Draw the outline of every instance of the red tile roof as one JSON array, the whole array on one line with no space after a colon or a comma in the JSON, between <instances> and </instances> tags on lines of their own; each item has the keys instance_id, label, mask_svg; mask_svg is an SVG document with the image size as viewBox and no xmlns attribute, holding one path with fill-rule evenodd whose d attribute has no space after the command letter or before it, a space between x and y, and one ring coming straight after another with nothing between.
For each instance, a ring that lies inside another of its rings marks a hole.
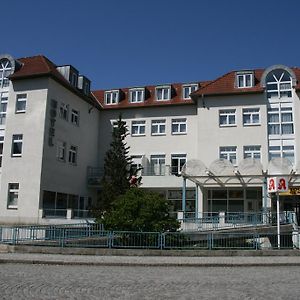
<instances>
[{"instance_id":1,"label":"red tile roof","mask_svg":"<svg viewBox=\"0 0 300 300\"><path fill-rule=\"evenodd\" d=\"M132 88L110 89L113 90L119 90L121 94L121 99L118 104L113 104L107 105L104 98L105 90L101 90L93 91L92 93L95 97L101 106L105 109L110 109L131 108L157 106L181 105L194 104L193 99L183 99L182 90L182 86L190 83L176 83L174 84L166 84L154 86L145 86L145 101L137 103L131 103L129 100L129 94L130 96L129 90ZM155 88L159 86L171 86L171 100L159 100L161 101L156 100ZM199 83L198 81L199 87L203 87L211 81L204 81ZM191 83L192 84L196 82Z\"/></svg>"},{"instance_id":2,"label":"red tile roof","mask_svg":"<svg viewBox=\"0 0 300 300\"><path fill-rule=\"evenodd\" d=\"M11 75L9 77L11 81L17 80L37 77L48 76L52 78L60 83L68 89L88 102L93 105L99 107L98 103L93 97L85 96L82 92L71 85L68 80L66 80L56 68L57 66L47 58L41 55L37 55L39 56L28 57L17 59L21 64L21 68L18 69Z\"/></svg>"},{"instance_id":3,"label":"red tile roof","mask_svg":"<svg viewBox=\"0 0 300 300\"><path fill-rule=\"evenodd\" d=\"M261 78L265 70L263 69L258 69L254 70L247 70L254 73L254 86L250 88L237 88L235 85L235 81L236 73L241 71L233 71L226 74L222 76L211 82L205 86L192 93L192 97L203 95L207 96L228 95L238 94L259 93L263 93L264 89L261 85ZM297 80L296 90L300 89L300 68L291 68L294 72L296 76Z\"/></svg>"}]
</instances>

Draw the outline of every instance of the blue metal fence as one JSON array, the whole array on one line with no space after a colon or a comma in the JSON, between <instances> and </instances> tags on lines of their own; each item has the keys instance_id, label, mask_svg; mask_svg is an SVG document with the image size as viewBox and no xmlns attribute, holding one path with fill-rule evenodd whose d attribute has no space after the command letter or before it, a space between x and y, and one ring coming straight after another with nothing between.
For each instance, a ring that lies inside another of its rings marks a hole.
<instances>
[{"instance_id":1,"label":"blue metal fence","mask_svg":"<svg viewBox=\"0 0 300 300\"><path fill-rule=\"evenodd\" d=\"M167 232L163 233L155 232L106 231L101 224L83 224L35 226L0 227L0 243L5 243L15 245L34 245L60 247L87 247L110 248L161 249L266 249L277 249L277 232L258 233L257 231L253 232L222 232L218 231L210 232ZM280 249L299 249L299 233L295 230L294 232L282 233L280 237Z\"/></svg>"}]
</instances>

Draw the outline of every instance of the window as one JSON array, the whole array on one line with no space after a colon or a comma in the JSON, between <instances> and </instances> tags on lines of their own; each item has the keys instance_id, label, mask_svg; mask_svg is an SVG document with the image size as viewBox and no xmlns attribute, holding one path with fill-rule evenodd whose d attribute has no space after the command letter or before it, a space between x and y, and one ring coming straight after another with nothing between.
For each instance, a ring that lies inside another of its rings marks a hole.
<instances>
[{"instance_id":1,"label":"window","mask_svg":"<svg viewBox=\"0 0 300 300\"><path fill-rule=\"evenodd\" d=\"M161 87L156 87L156 98L158 101L165 100L170 100L171 98L171 87L169 86L163 86Z\"/></svg>"},{"instance_id":2,"label":"window","mask_svg":"<svg viewBox=\"0 0 300 300\"><path fill-rule=\"evenodd\" d=\"M132 155L131 157L132 161L131 166L132 170L135 171L141 168L142 168L142 157L144 156L140 155Z\"/></svg>"},{"instance_id":3,"label":"window","mask_svg":"<svg viewBox=\"0 0 300 300\"><path fill-rule=\"evenodd\" d=\"M259 159L260 161L261 155L261 146L255 145L251 146L244 146L244 158L248 158Z\"/></svg>"},{"instance_id":4,"label":"window","mask_svg":"<svg viewBox=\"0 0 300 300\"><path fill-rule=\"evenodd\" d=\"M22 113L26 111L27 94L18 94L16 100L16 113Z\"/></svg>"},{"instance_id":5,"label":"window","mask_svg":"<svg viewBox=\"0 0 300 300\"><path fill-rule=\"evenodd\" d=\"M7 108L8 100L8 94L7 92L3 92L2 94L1 92L0 107L0 125L4 125L5 124Z\"/></svg>"},{"instance_id":6,"label":"window","mask_svg":"<svg viewBox=\"0 0 300 300\"><path fill-rule=\"evenodd\" d=\"M272 106L268 108L268 127L269 135L279 135L294 134L293 117L293 110L290 103L282 103L280 104L276 104L270 105Z\"/></svg>"},{"instance_id":7,"label":"window","mask_svg":"<svg viewBox=\"0 0 300 300\"><path fill-rule=\"evenodd\" d=\"M22 155L22 149L23 139L23 135L21 134L15 134L17 135L13 135L12 140L12 156L14 157L18 157Z\"/></svg>"},{"instance_id":8,"label":"window","mask_svg":"<svg viewBox=\"0 0 300 300\"><path fill-rule=\"evenodd\" d=\"M68 121L69 109L69 105L62 103L61 104L59 110L60 117L65 120Z\"/></svg>"},{"instance_id":9,"label":"window","mask_svg":"<svg viewBox=\"0 0 300 300\"><path fill-rule=\"evenodd\" d=\"M130 102L133 103L143 102L144 101L144 97L145 89L143 88L138 88L134 89L131 89L130 92Z\"/></svg>"},{"instance_id":10,"label":"window","mask_svg":"<svg viewBox=\"0 0 300 300\"><path fill-rule=\"evenodd\" d=\"M18 204L19 188L19 183L9 183L8 186L8 197L7 208L12 209L16 209L18 208Z\"/></svg>"},{"instance_id":11,"label":"window","mask_svg":"<svg viewBox=\"0 0 300 300\"><path fill-rule=\"evenodd\" d=\"M172 134L186 134L187 132L187 122L186 118L181 118L183 119L172 119Z\"/></svg>"},{"instance_id":12,"label":"window","mask_svg":"<svg viewBox=\"0 0 300 300\"><path fill-rule=\"evenodd\" d=\"M235 146L228 146L224 147L220 147L220 159L224 159L228 160L233 164L235 165L237 161L236 157L237 155L237 147Z\"/></svg>"},{"instance_id":13,"label":"window","mask_svg":"<svg viewBox=\"0 0 300 300\"><path fill-rule=\"evenodd\" d=\"M154 135L163 135L165 134L166 124L166 120L152 120L151 129L151 134Z\"/></svg>"},{"instance_id":14,"label":"window","mask_svg":"<svg viewBox=\"0 0 300 300\"><path fill-rule=\"evenodd\" d=\"M2 163L3 153L4 137L4 136L0 136L0 167L2 167Z\"/></svg>"},{"instance_id":15,"label":"window","mask_svg":"<svg viewBox=\"0 0 300 300\"><path fill-rule=\"evenodd\" d=\"M270 160L274 158L279 157L287 158L292 163L296 162L295 161L295 148L294 144L295 144L294 140L270 140L269 143L269 160Z\"/></svg>"},{"instance_id":16,"label":"window","mask_svg":"<svg viewBox=\"0 0 300 300\"><path fill-rule=\"evenodd\" d=\"M236 110L234 109L230 109L226 110L220 110L219 113L219 125L223 127L224 126L232 126L236 125Z\"/></svg>"},{"instance_id":17,"label":"window","mask_svg":"<svg viewBox=\"0 0 300 300\"><path fill-rule=\"evenodd\" d=\"M151 169L151 175L165 175L165 155L151 155L150 159Z\"/></svg>"},{"instance_id":18,"label":"window","mask_svg":"<svg viewBox=\"0 0 300 300\"><path fill-rule=\"evenodd\" d=\"M248 109L243 109L243 122L244 126L253 125L261 124L260 123L260 109L258 108L246 108Z\"/></svg>"},{"instance_id":19,"label":"window","mask_svg":"<svg viewBox=\"0 0 300 300\"><path fill-rule=\"evenodd\" d=\"M145 121L132 121L131 132L132 136L138 136L145 135Z\"/></svg>"},{"instance_id":20,"label":"window","mask_svg":"<svg viewBox=\"0 0 300 300\"><path fill-rule=\"evenodd\" d=\"M12 69L11 62L7 59L5 58L0 61L0 88L4 88L9 86L9 81L8 76L12 73Z\"/></svg>"},{"instance_id":21,"label":"window","mask_svg":"<svg viewBox=\"0 0 300 300\"><path fill-rule=\"evenodd\" d=\"M272 71L267 75L266 79L266 83L267 97L270 98L292 97L292 78L290 74L286 71L282 69L277 69Z\"/></svg>"},{"instance_id":22,"label":"window","mask_svg":"<svg viewBox=\"0 0 300 300\"><path fill-rule=\"evenodd\" d=\"M65 162L66 158L66 143L62 141L57 141L57 152L56 156L59 161L61 161Z\"/></svg>"},{"instance_id":23,"label":"window","mask_svg":"<svg viewBox=\"0 0 300 300\"><path fill-rule=\"evenodd\" d=\"M192 84L190 85L184 85L183 88L183 99L191 99L190 96L190 94L198 89L198 84Z\"/></svg>"},{"instance_id":24,"label":"window","mask_svg":"<svg viewBox=\"0 0 300 300\"><path fill-rule=\"evenodd\" d=\"M186 154L172 154L171 157L171 173L174 175L181 174L181 170L184 165L186 162Z\"/></svg>"},{"instance_id":25,"label":"window","mask_svg":"<svg viewBox=\"0 0 300 300\"><path fill-rule=\"evenodd\" d=\"M237 87L240 88L248 88L253 86L253 73L244 73L242 74L237 74Z\"/></svg>"},{"instance_id":26,"label":"window","mask_svg":"<svg viewBox=\"0 0 300 300\"><path fill-rule=\"evenodd\" d=\"M114 90L110 91L106 91L105 94L105 104L109 105L116 104L119 102L119 90Z\"/></svg>"},{"instance_id":27,"label":"window","mask_svg":"<svg viewBox=\"0 0 300 300\"><path fill-rule=\"evenodd\" d=\"M72 109L71 114L71 123L77 126L79 126L79 111L78 111L74 109Z\"/></svg>"},{"instance_id":28,"label":"window","mask_svg":"<svg viewBox=\"0 0 300 300\"><path fill-rule=\"evenodd\" d=\"M75 146L70 146L69 153L69 159L68 159L70 164L74 164L74 166L77 162L77 147Z\"/></svg>"}]
</instances>

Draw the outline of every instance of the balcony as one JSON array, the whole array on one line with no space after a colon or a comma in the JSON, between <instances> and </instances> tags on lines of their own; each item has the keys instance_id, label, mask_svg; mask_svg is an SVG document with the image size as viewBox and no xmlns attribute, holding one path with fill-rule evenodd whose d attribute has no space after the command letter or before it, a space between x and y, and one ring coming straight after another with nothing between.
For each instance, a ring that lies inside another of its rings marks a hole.
<instances>
[{"instance_id":1,"label":"balcony","mask_svg":"<svg viewBox=\"0 0 300 300\"><path fill-rule=\"evenodd\" d=\"M90 210L70 209L64 209L66 208L60 209L54 209L43 208L45 209L40 209L40 210L39 214L41 218L52 219L70 219L68 220L75 219L91 219L92 215Z\"/></svg>"}]
</instances>

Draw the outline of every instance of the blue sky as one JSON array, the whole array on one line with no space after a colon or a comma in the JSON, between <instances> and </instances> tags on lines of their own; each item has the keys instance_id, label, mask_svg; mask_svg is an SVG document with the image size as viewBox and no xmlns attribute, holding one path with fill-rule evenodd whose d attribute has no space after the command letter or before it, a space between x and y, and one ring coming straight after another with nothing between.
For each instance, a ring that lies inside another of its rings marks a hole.
<instances>
[{"instance_id":1,"label":"blue sky","mask_svg":"<svg viewBox=\"0 0 300 300\"><path fill-rule=\"evenodd\" d=\"M289 66L300 66L299 14L300 8L300 1L294 0L279 1L261 0L242 1L238 0L183 0L109 0L105 1L89 0L55 0L47 1L29 0L23 1L12 0L1 3L2 17L2 53L8 53L17 58L42 54L58 65L71 64L92 80L92 89L104 89L165 83L197 81L214 79L231 70L269 67L273 64L285 64Z\"/></svg>"}]
</instances>

